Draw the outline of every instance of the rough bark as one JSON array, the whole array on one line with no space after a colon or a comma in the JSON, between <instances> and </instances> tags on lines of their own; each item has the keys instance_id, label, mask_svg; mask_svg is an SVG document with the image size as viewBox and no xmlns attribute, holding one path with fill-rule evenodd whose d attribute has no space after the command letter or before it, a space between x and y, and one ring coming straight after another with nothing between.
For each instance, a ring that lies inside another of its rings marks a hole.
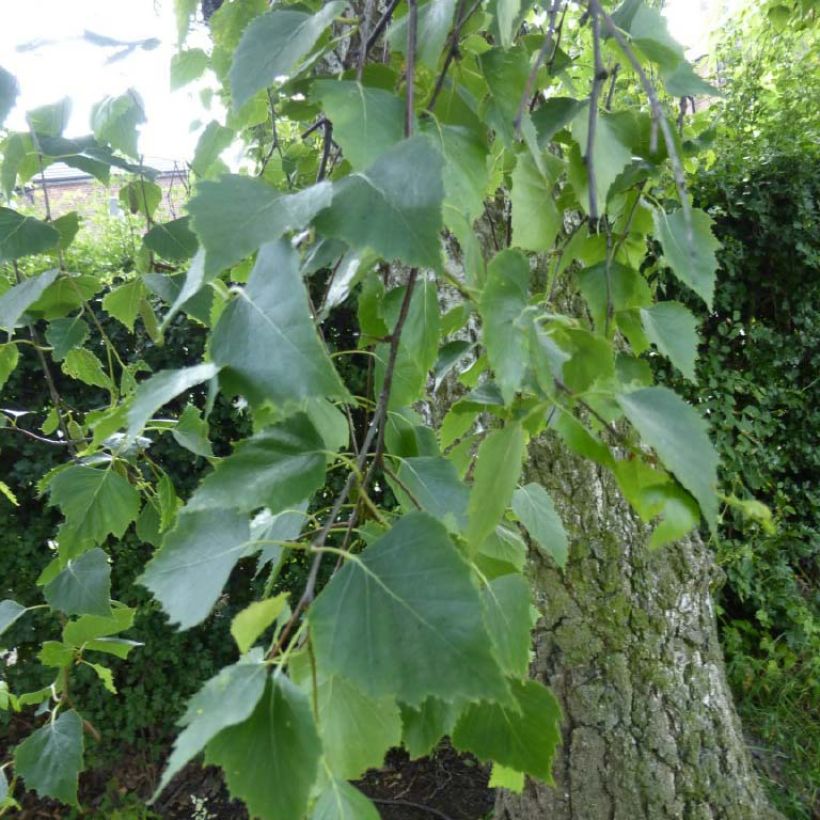
<instances>
[{"instance_id":1,"label":"rough bark","mask_svg":"<svg viewBox=\"0 0 820 820\"><path fill-rule=\"evenodd\" d=\"M563 744L554 765L555 787L528 782L522 796L501 792L496 806L499 820L658 820L662 818L753 820L778 817L766 801L750 761L725 677L711 594L717 575L709 552L697 538L651 553L646 547L648 531L629 510L612 478L596 465L575 459L556 443L546 441L531 448L530 479L541 482L552 493L571 538L570 560L563 573L548 559L535 554L531 567L542 617L535 631L534 674L553 688L563 707Z\"/></svg>"}]
</instances>

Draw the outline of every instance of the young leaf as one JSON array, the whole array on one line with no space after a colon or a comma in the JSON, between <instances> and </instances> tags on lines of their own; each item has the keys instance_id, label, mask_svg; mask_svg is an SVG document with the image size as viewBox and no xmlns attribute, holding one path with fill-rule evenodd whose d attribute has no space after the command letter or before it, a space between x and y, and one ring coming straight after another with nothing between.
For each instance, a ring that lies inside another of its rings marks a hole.
<instances>
[{"instance_id":1,"label":"young leaf","mask_svg":"<svg viewBox=\"0 0 820 820\"><path fill-rule=\"evenodd\" d=\"M54 281L60 272L53 268L10 288L0 296L0 329L11 334L23 314L29 307L37 301L42 294ZM2 210L0 207L0 223L2 220ZM2 244L2 237L0 237L0 247Z\"/></svg>"},{"instance_id":2,"label":"young leaf","mask_svg":"<svg viewBox=\"0 0 820 820\"><path fill-rule=\"evenodd\" d=\"M669 215L659 210L654 211L655 231L663 247L664 257L678 279L693 289L706 303L711 311L716 277L717 263L715 252L720 246L712 231L712 220L705 211L696 208L691 210L691 222L692 236L690 241L684 212L681 208Z\"/></svg>"},{"instance_id":3,"label":"young leaf","mask_svg":"<svg viewBox=\"0 0 820 820\"><path fill-rule=\"evenodd\" d=\"M112 694L117 695L118 691L114 682L113 673L111 669L103 665L86 661L84 661L85 664L92 668L103 685L106 690Z\"/></svg>"},{"instance_id":4,"label":"young leaf","mask_svg":"<svg viewBox=\"0 0 820 820\"><path fill-rule=\"evenodd\" d=\"M240 652L243 654L247 652L265 630L273 623L283 610L287 602L288 593L284 592L272 598L254 602L234 616L230 628L231 634L236 642Z\"/></svg>"},{"instance_id":5,"label":"young leaf","mask_svg":"<svg viewBox=\"0 0 820 820\"><path fill-rule=\"evenodd\" d=\"M525 774L493 762L490 779L488 785L489 788L503 788L518 794L522 793L525 782Z\"/></svg>"},{"instance_id":6,"label":"young leaf","mask_svg":"<svg viewBox=\"0 0 820 820\"><path fill-rule=\"evenodd\" d=\"M543 487L534 483L530 483L514 492L512 500L512 507L515 514L527 530L531 538L542 551L553 558L562 569L566 564L568 553L568 539L551 497Z\"/></svg>"},{"instance_id":7,"label":"young leaf","mask_svg":"<svg viewBox=\"0 0 820 820\"><path fill-rule=\"evenodd\" d=\"M549 784L553 783L551 770L554 753L560 741L561 709L551 691L538 682L512 680L510 683L517 709L500 704L479 703L469 705L458 721L453 733L453 743L459 749L472 752L483 761L492 760L508 768L536 777Z\"/></svg>"},{"instance_id":8,"label":"young leaf","mask_svg":"<svg viewBox=\"0 0 820 820\"><path fill-rule=\"evenodd\" d=\"M220 669L218 674L208 680L189 701L185 713L179 721L180 725L185 727L175 740L174 747L154 797L155 800L179 770L205 747L208 742L224 729L242 722L249 718L263 694L268 676L268 666L264 664L261 650L256 650L241 658L237 663Z\"/></svg>"},{"instance_id":9,"label":"young leaf","mask_svg":"<svg viewBox=\"0 0 820 820\"><path fill-rule=\"evenodd\" d=\"M698 337L697 333L698 321L687 307L677 302L670 301L657 303L640 311L643 327L648 339L680 370L687 379L695 381L695 367L697 356Z\"/></svg>"},{"instance_id":10,"label":"young leaf","mask_svg":"<svg viewBox=\"0 0 820 820\"><path fill-rule=\"evenodd\" d=\"M114 387L109 376L103 369L102 363L93 352L85 348L74 348L68 351L61 367L63 373L85 384L113 391Z\"/></svg>"},{"instance_id":11,"label":"young leaf","mask_svg":"<svg viewBox=\"0 0 820 820\"><path fill-rule=\"evenodd\" d=\"M280 672L269 683L266 691L248 720L223 730L206 747L206 763L222 766L230 793L246 802L250 815L267 820L288 820L304 816L312 786L316 777L321 750L308 697Z\"/></svg>"},{"instance_id":12,"label":"young leaf","mask_svg":"<svg viewBox=\"0 0 820 820\"><path fill-rule=\"evenodd\" d=\"M333 202L330 208L320 213L316 220L317 228L325 235L339 238L358 249L371 248L387 260L400 259L408 265L437 268L441 266L439 233L442 227L442 201L444 193L442 178L442 158L429 138L422 135L404 140L383 153L368 169L351 175L334 184Z\"/></svg>"},{"instance_id":13,"label":"young leaf","mask_svg":"<svg viewBox=\"0 0 820 820\"><path fill-rule=\"evenodd\" d=\"M133 332L134 323L139 313L141 303L147 292L141 280L136 278L112 290L103 298L102 305L104 310L117 319L131 332Z\"/></svg>"},{"instance_id":14,"label":"young leaf","mask_svg":"<svg viewBox=\"0 0 820 820\"><path fill-rule=\"evenodd\" d=\"M52 479L49 486L50 504L59 506L74 537L81 543L99 544L110 534L121 538L129 524L136 519L139 511L139 494L125 478L111 468L101 469L75 464L60 472Z\"/></svg>"},{"instance_id":15,"label":"young leaf","mask_svg":"<svg viewBox=\"0 0 820 820\"><path fill-rule=\"evenodd\" d=\"M355 787L341 779L332 778L321 793L311 815L311 820L379 820L380 816L376 808L370 800Z\"/></svg>"},{"instance_id":16,"label":"young leaf","mask_svg":"<svg viewBox=\"0 0 820 820\"><path fill-rule=\"evenodd\" d=\"M520 386L526 370L528 361L527 339L523 330L515 324L527 306L529 297L530 268L528 260L518 251L506 250L497 254L488 266L486 283L480 301L480 309L484 323L484 342L489 360L502 393L505 403L509 404Z\"/></svg>"},{"instance_id":17,"label":"young leaf","mask_svg":"<svg viewBox=\"0 0 820 820\"><path fill-rule=\"evenodd\" d=\"M17 620L27 611L25 607L10 599L0 601L0 636Z\"/></svg>"},{"instance_id":18,"label":"young leaf","mask_svg":"<svg viewBox=\"0 0 820 820\"><path fill-rule=\"evenodd\" d=\"M342 148L345 158L356 171L368 166L389 148L404 138L404 102L398 97L382 89L365 86L353 81L318 80L312 86L312 94L318 98L326 115L333 124L333 138Z\"/></svg>"},{"instance_id":19,"label":"young leaf","mask_svg":"<svg viewBox=\"0 0 820 820\"><path fill-rule=\"evenodd\" d=\"M128 435L134 437L140 434L148 421L156 411L178 396L195 386L216 376L220 368L212 363L203 363L178 370L167 370L156 373L138 386L128 411Z\"/></svg>"},{"instance_id":20,"label":"young leaf","mask_svg":"<svg viewBox=\"0 0 820 820\"><path fill-rule=\"evenodd\" d=\"M35 791L43 798L51 797L69 805L77 806L78 776L83 767L83 747L82 720L76 711L70 710L64 712L35 731L16 748L14 758L15 774L23 779L27 788Z\"/></svg>"},{"instance_id":21,"label":"young leaf","mask_svg":"<svg viewBox=\"0 0 820 820\"><path fill-rule=\"evenodd\" d=\"M106 616L111 616L110 600L111 596L111 570L106 552L96 547L74 559L70 559L63 570L44 588L44 598L50 606L69 615L77 615L88 614Z\"/></svg>"},{"instance_id":22,"label":"young leaf","mask_svg":"<svg viewBox=\"0 0 820 820\"><path fill-rule=\"evenodd\" d=\"M468 511L469 521L466 537L472 549L476 550L493 531L510 503L520 471L525 448L525 440L522 428L518 425L509 425L502 429L491 432L482 443L478 452L474 483L471 492Z\"/></svg>"},{"instance_id":23,"label":"young leaf","mask_svg":"<svg viewBox=\"0 0 820 820\"><path fill-rule=\"evenodd\" d=\"M347 393L311 321L306 290L299 273L298 257L287 242L281 241L262 246L246 289L226 307L211 336L211 354L214 361L225 368L221 378L226 391L244 394L252 404L259 405L266 401L282 406L310 397L346 398Z\"/></svg>"},{"instance_id":24,"label":"young leaf","mask_svg":"<svg viewBox=\"0 0 820 820\"><path fill-rule=\"evenodd\" d=\"M479 697L505 699L507 690L498 666L490 654L489 640L482 621L480 599L470 577L469 569L450 539L444 526L425 513L415 512L401 518L388 533L353 560L348 560L316 599L308 614L320 673L343 675L374 697L393 694L409 705L419 705L429 694L449 699ZM361 636L367 635L367 653L360 652Z\"/></svg>"},{"instance_id":25,"label":"young leaf","mask_svg":"<svg viewBox=\"0 0 820 820\"><path fill-rule=\"evenodd\" d=\"M152 558L138 582L149 589L163 606L171 621L179 624L180 629L187 629L202 621L208 614L219 596L232 569L247 547L250 539L250 530L247 518L231 510L217 509L191 512L183 511L179 514L176 525L164 537L162 547Z\"/></svg>"},{"instance_id":26,"label":"young leaf","mask_svg":"<svg viewBox=\"0 0 820 820\"><path fill-rule=\"evenodd\" d=\"M85 615L74 621L70 621L63 629L62 637L65 643L72 646L79 647L122 632L130 628L133 624L136 610L116 603L112 607L112 615L108 617Z\"/></svg>"},{"instance_id":27,"label":"young leaf","mask_svg":"<svg viewBox=\"0 0 820 820\"><path fill-rule=\"evenodd\" d=\"M206 510L228 507L246 511L266 507L275 514L307 498L324 483L326 462L324 442L306 415L300 413L239 443L232 455L219 462L214 472L207 476L188 502L188 510Z\"/></svg>"},{"instance_id":28,"label":"young leaf","mask_svg":"<svg viewBox=\"0 0 820 820\"><path fill-rule=\"evenodd\" d=\"M320 36L345 7L344 3L337 0L325 3L318 13L312 14L292 9L275 9L257 17L248 25L235 52L229 76L234 109L238 110L257 92L273 84L276 79L298 71L298 64L312 49Z\"/></svg>"},{"instance_id":29,"label":"young leaf","mask_svg":"<svg viewBox=\"0 0 820 820\"><path fill-rule=\"evenodd\" d=\"M619 396L618 402L629 420L637 430L644 441L655 450L663 463L698 502L710 529L714 532L717 524L717 497L716 493L718 457L708 435L707 425L695 409L683 401L676 393L665 387L658 386L643 389Z\"/></svg>"},{"instance_id":30,"label":"young leaf","mask_svg":"<svg viewBox=\"0 0 820 820\"><path fill-rule=\"evenodd\" d=\"M205 274L216 274L255 251L264 243L271 243L287 231L304 227L315 215L331 203L332 191L330 183L323 182L293 194L283 194L260 179L235 175L225 175L217 181L203 181L198 186L196 195L189 202L188 209L191 215L193 228L206 252Z\"/></svg>"}]
</instances>

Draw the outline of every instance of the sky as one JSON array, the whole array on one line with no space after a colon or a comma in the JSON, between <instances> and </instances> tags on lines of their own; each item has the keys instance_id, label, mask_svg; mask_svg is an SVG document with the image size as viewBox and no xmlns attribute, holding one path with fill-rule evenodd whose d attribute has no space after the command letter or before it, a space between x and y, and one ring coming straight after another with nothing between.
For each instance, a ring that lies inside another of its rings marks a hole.
<instances>
[{"instance_id":1,"label":"sky","mask_svg":"<svg viewBox=\"0 0 820 820\"><path fill-rule=\"evenodd\" d=\"M0 32L0 64L17 76L22 91L16 108L7 122L7 128L26 130L24 111L70 96L74 105L66 136L88 134L91 105L106 95L119 95L132 86L139 91L146 106L147 122L142 128L140 148L148 160L184 161L192 156L200 128L191 130L191 123L199 119L203 125L215 115L203 109L197 94L205 81L171 92L169 85L169 63L176 49L176 30L172 0L25 0L13 3L14 13L5 13ZM716 24L721 6L727 4L727 0L666 0L664 12L677 39L685 45L693 58L704 54L708 32ZM118 49L94 46L82 37L84 30L125 41L158 38L161 45L150 51L136 49L120 61L106 62ZM741 0L729 0L728 5L736 5Z\"/></svg>"}]
</instances>

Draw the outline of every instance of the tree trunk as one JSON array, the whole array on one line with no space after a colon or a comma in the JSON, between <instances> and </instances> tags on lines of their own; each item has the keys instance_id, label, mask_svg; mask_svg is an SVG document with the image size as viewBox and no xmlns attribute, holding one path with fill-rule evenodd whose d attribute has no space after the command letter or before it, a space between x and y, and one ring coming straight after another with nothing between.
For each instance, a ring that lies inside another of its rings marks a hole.
<instances>
[{"instance_id":1,"label":"tree trunk","mask_svg":"<svg viewBox=\"0 0 820 820\"><path fill-rule=\"evenodd\" d=\"M648 532L622 498L612 477L594 464L576 459L556 442L546 441L532 445L528 479L542 483L552 494L571 539L570 559L563 573L551 561L536 554L531 565L541 619L535 631L534 675L551 686L563 706L563 743L554 765L555 787L528 782L522 795L501 792L496 805L499 820L658 820L662 818L724 818L744 820L779 817L768 805L751 764L725 677L710 590L717 576L710 554L697 537L651 553L646 546Z\"/></svg>"}]
</instances>

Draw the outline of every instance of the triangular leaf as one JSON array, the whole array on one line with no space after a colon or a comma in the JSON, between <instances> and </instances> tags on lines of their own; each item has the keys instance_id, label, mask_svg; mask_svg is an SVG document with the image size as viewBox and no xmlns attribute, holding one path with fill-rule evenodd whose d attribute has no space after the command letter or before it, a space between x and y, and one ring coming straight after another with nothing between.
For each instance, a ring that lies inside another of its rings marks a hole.
<instances>
[{"instance_id":1,"label":"triangular leaf","mask_svg":"<svg viewBox=\"0 0 820 820\"><path fill-rule=\"evenodd\" d=\"M241 653L247 652L260 636L276 619L284 609L287 603L288 593L284 592L272 598L254 602L234 616L230 629L232 635Z\"/></svg>"},{"instance_id":2,"label":"triangular leaf","mask_svg":"<svg viewBox=\"0 0 820 820\"><path fill-rule=\"evenodd\" d=\"M512 500L512 507L515 514L527 530L531 538L542 551L553 558L562 569L566 564L568 553L568 538L560 518L555 508L552 498L542 486L534 483L530 483L514 492Z\"/></svg>"},{"instance_id":3,"label":"triangular leaf","mask_svg":"<svg viewBox=\"0 0 820 820\"><path fill-rule=\"evenodd\" d=\"M640 311L643 327L648 339L680 370L687 379L695 382L695 365L697 357L698 335L697 336L698 321L687 307L677 302L670 301L657 303Z\"/></svg>"},{"instance_id":4,"label":"triangular leaf","mask_svg":"<svg viewBox=\"0 0 820 820\"><path fill-rule=\"evenodd\" d=\"M21 317L29 307L37 301L42 294L55 280L59 273L57 269L52 269L24 281L12 287L0 296L0 329L13 333L14 329ZM0 209L0 220L2 220L2 211L7 209ZM0 232L3 228L0 224Z\"/></svg>"},{"instance_id":5,"label":"triangular leaf","mask_svg":"<svg viewBox=\"0 0 820 820\"><path fill-rule=\"evenodd\" d=\"M95 548L67 562L65 567L44 589L45 600L53 609L57 609L69 615L77 615L88 614L106 616L111 614L110 600L111 596L111 570L107 555L103 550Z\"/></svg>"},{"instance_id":6,"label":"triangular leaf","mask_svg":"<svg viewBox=\"0 0 820 820\"><path fill-rule=\"evenodd\" d=\"M379 820L380 816L376 808L368 798L352 785L340 779L332 778L321 793L311 815L311 820Z\"/></svg>"}]
</instances>

